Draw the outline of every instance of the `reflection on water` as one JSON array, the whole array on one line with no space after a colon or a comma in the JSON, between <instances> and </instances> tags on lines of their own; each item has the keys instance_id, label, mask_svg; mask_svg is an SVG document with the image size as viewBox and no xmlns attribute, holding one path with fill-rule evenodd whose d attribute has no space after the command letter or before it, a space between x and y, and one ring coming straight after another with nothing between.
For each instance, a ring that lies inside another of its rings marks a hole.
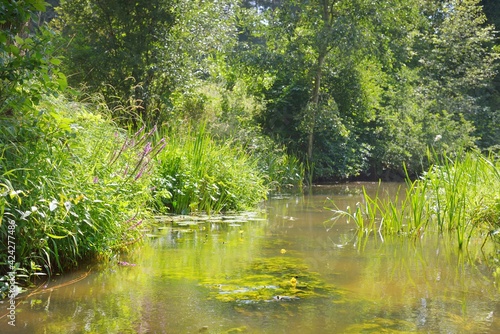
<instances>
[{"instance_id":1,"label":"reflection on water","mask_svg":"<svg viewBox=\"0 0 500 334\"><path fill-rule=\"evenodd\" d=\"M500 326L500 309L499 296L487 267L479 262L472 266L464 259L471 254L457 252L452 239L427 237L421 240L369 238L362 246L358 243L355 227L344 222L331 220L331 200L340 208L354 205L361 200L361 186L356 184L316 187L312 195L275 198L267 202L262 213L195 221L167 222L151 233L148 242L140 248L101 269L94 268L86 278L64 286L84 273L76 273L51 281L46 289L25 299L17 306L16 328L9 326L5 317L0 319L0 333L331 333L419 332L424 333L495 333ZM384 184L391 194L397 191L397 184ZM364 184L374 192L378 184Z\"/></svg>"}]
</instances>

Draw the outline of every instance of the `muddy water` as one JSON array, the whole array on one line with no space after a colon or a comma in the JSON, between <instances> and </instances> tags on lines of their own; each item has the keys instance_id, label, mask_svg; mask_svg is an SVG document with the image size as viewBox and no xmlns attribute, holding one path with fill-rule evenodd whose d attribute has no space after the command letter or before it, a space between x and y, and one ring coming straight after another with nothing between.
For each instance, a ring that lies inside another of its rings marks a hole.
<instances>
[{"instance_id":1,"label":"muddy water","mask_svg":"<svg viewBox=\"0 0 500 334\"><path fill-rule=\"evenodd\" d=\"M359 237L354 226L342 220L331 221L333 203L343 209L361 201L361 184L316 187L311 195L282 197L269 200L260 211L235 216L186 218L172 222L166 219L149 233L148 241L139 249L115 259L108 265L54 279L31 296L20 299L16 309L16 327L9 326L5 317L0 319L0 333L281 333L496 333L500 331L500 296L492 278L491 271L473 247L469 253L458 253L453 240L428 236L417 241L401 238ZM385 183L384 188L393 194L399 185ZM371 192L376 190L376 184L364 184Z\"/></svg>"}]
</instances>

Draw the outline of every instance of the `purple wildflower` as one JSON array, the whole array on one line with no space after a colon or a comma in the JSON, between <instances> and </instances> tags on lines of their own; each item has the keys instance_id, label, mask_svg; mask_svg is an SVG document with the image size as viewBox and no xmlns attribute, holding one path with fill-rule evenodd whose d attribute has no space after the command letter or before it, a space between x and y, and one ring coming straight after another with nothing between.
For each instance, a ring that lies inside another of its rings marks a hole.
<instances>
[{"instance_id":1,"label":"purple wildflower","mask_svg":"<svg viewBox=\"0 0 500 334\"><path fill-rule=\"evenodd\" d=\"M157 127L155 124L154 126L148 134L148 136L151 136L155 131L156 133Z\"/></svg>"},{"instance_id":2,"label":"purple wildflower","mask_svg":"<svg viewBox=\"0 0 500 334\"><path fill-rule=\"evenodd\" d=\"M134 135L136 138L141 132L142 134L142 132L145 128L144 124Z\"/></svg>"},{"instance_id":3,"label":"purple wildflower","mask_svg":"<svg viewBox=\"0 0 500 334\"><path fill-rule=\"evenodd\" d=\"M125 266L136 266L136 264L131 263L124 261L118 261L118 265Z\"/></svg>"},{"instance_id":4,"label":"purple wildflower","mask_svg":"<svg viewBox=\"0 0 500 334\"><path fill-rule=\"evenodd\" d=\"M138 213L134 213L136 214L130 218L126 221L124 222L126 223L130 222L134 220L135 220L136 216L137 218Z\"/></svg>"},{"instance_id":5,"label":"purple wildflower","mask_svg":"<svg viewBox=\"0 0 500 334\"><path fill-rule=\"evenodd\" d=\"M129 168L128 162L127 164L123 174L124 176L128 174L127 173Z\"/></svg>"},{"instance_id":6,"label":"purple wildflower","mask_svg":"<svg viewBox=\"0 0 500 334\"><path fill-rule=\"evenodd\" d=\"M148 142L145 147L143 151L143 156L145 156L152 151L152 147L151 142Z\"/></svg>"},{"instance_id":7,"label":"purple wildflower","mask_svg":"<svg viewBox=\"0 0 500 334\"><path fill-rule=\"evenodd\" d=\"M129 230L135 228L142 224L143 220L142 219L138 221L136 221L138 222L134 224L127 229Z\"/></svg>"},{"instance_id":8,"label":"purple wildflower","mask_svg":"<svg viewBox=\"0 0 500 334\"><path fill-rule=\"evenodd\" d=\"M147 165L148 164L146 164L142 166L139 172L134 179L134 180L138 180L143 174L144 170Z\"/></svg>"}]
</instances>

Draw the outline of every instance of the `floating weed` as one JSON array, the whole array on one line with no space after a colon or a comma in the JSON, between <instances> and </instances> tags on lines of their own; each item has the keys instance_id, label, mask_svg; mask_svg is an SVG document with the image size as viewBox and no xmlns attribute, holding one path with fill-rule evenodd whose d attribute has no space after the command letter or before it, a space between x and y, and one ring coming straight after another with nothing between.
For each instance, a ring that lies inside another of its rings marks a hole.
<instances>
[{"instance_id":1,"label":"floating weed","mask_svg":"<svg viewBox=\"0 0 500 334\"><path fill-rule=\"evenodd\" d=\"M289 257L275 257L271 258L254 259L244 270L231 276L207 278L201 284L211 289L210 297L219 301L245 303L279 301L291 301L304 298L316 298L336 295L340 296L340 293L333 287L323 282L318 274L309 270L308 267L297 259Z\"/></svg>"}]
</instances>

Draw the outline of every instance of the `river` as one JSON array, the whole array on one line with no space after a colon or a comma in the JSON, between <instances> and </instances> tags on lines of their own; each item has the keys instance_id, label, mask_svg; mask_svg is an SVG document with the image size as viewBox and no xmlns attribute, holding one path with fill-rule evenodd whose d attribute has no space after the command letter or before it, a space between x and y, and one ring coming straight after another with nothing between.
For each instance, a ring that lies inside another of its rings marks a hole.
<instances>
[{"instance_id":1,"label":"river","mask_svg":"<svg viewBox=\"0 0 500 334\"><path fill-rule=\"evenodd\" d=\"M333 220L333 206L344 209L362 200L362 185L373 193L379 185L370 183L315 186L311 195L292 195L271 198L256 211L233 215L210 217L164 217L155 229L149 232L143 245L104 264L52 279L29 296L20 296L16 310L16 327L10 326L6 317L0 318L0 333L299 333L497 333L500 329L500 295L489 268L478 252L459 252L454 242L446 237L429 236L414 241L403 237L382 238L376 234L361 238L354 226L343 219ZM382 184L389 195L395 193L400 184ZM2 315L9 301L3 301Z\"/></svg>"}]
</instances>

